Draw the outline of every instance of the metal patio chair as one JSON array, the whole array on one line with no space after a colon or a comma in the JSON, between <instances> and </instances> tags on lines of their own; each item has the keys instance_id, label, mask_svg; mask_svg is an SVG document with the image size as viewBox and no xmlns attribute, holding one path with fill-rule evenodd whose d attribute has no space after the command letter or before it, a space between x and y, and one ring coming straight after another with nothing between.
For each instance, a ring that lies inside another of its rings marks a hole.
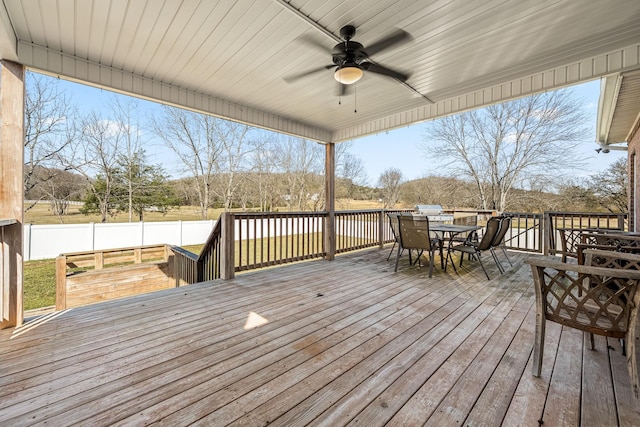
<instances>
[{"instance_id":1,"label":"metal patio chair","mask_svg":"<svg viewBox=\"0 0 640 427\"><path fill-rule=\"evenodd\" d=\"M397 245L398 245L398 250L400 250L399 243L398 220L399 214L395 212L387 213L389 223L394 239L393 245L391 249L387 258L387 261L389 261L390 257Z\"/></svg>"},{"instance_id":2,"label":"metal patio chair","mask_svg":"<svg viewBox=\"0 0 640 427\"><path fill-rule=\"evenodd\" d=\"M436 237L431 237L429 229L429 219L425 216L414 216L410 214L406 215L401 214L398 218L399 222L399 246L396 257L395 270L397 273L398 265L402 250L407 249L410 255L409 257L410 265L412 264L411 257L411 250L418 250L418 256L416 262L420 263L420 258L424 251L429 252L429 277L432 277L434 263L435 251L441 249L440 244L440 240Z\"/></svg>"},{"instance_id":3,"label":"metal patio chair","mask_svg":"<svg viewBox=\"0 0 640 427\"><path fill-rule=\"evenodd\" d=\"M500 225L499 230L496 234L490 250L493 254L495 260L496 258L497 265L503 274L505 270L501 263L500 263L496 253L495 248L500 248L505 257L509 263L510 266L514 266L513 265L508 256L506 251L504 242L505 236L511 225L511 217L505 216L500 217Z\"/></svg>"},{"instance_id":4,"label":"metal patio chair","mask_svg":"<svg viewBox=\"0 0 640 427\"><path fill-rule=\"evenodd\" d=\"M562 262L554 257L531 257L525 261L531 266L536 295L536 322L533 355L532 375L540 376L542 367L546 321L551 321L586 332L614 338L625 339L627 363L634 393L638 399L638 379L637 358L635 349L637 313L640 302L640 292L636 292L640 282L640 271L619 266L631 264L637 267L640 262L640 256L610 251L598 251L586 250L588 261L600 266L583 265Z\"/></svg>"},{"instance_id":5,"label":"metal patio chair","mask_svg":"<svg viewBox=\"0 0 640 427\"><path fill-rule=\"evenodd\" d=\"M479 261L480 265L488 280L491 280L482 262L481 256L483 251L488 251L492 256L502 274L502 269L496 256L491 250L496 235L499 231L500 225L500 219L496 217L492 217L488 221L485 228L484 233L480 241L476 242L468 240L459 245L450 246L450 251L457 251L461 252L460 261L460 266L462 266L464 254L468 254L473 256Z\"/></svg>"}]
</instances>

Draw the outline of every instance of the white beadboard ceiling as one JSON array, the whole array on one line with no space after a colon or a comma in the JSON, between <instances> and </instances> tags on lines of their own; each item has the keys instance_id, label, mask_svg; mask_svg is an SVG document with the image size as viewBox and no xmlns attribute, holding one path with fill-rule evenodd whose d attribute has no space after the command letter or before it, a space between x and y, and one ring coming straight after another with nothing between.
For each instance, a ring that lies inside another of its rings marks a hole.
<instances>
[{"instance_id":1,"label":"white beadboard ceiling","mask_svg":"<svg viewBox=\"0 0 640 427\"><path fill-rule=\"evenodd\" d=\"M176 105L323 142L338 142L533 93L640 68L640 0L375 0L1 0L0 21L0 56L39 71L133 95ZM411 75L405 84L390 78L368 73L356 84L355 92L339 98L335 94L336 83L330 69L287 84L282 78L301 71L331 64L330 51L337 39L341 27L350 23L358 29L354 39L366 46L400 28L411 34L411 41L373 56L375 62ZM304 40L326 46L325 52Z\"/></svg>"}]
</instances>

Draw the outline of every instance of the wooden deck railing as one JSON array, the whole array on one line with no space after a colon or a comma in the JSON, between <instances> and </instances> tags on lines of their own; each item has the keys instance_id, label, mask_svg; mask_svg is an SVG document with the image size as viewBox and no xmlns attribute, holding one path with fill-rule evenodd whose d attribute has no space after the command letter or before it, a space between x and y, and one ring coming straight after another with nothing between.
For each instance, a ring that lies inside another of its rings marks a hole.
<instances>
[{"instance_id":1,"label":"wooden deck railing","mask_svg":"<svg viewBox=\"0 0 640 427\"><path fill-rule=\"evenodd\" d=\"M389 219L385 211L375 210L363 210L361 211L342 211L336 212L336 252L341 253L371 247L380 246L386 243L394 241L389 224Z\"/></svg>"},{"instance_id":2,"label":"wooden deck railing","mask_svg":"<svg viewBox=\"0 0 640 427\"><path fill-rule=\"evenodd\" d=\"M215 225L210 235L202 249L197 259L197 269L198 273L197 278L198 282L217 279L222 277L221 260L222 253L221 249L222 227L221 228L222 222L219 220Z\"/></svg>"},{"instance_id":3,"label":"wooden deck railing","mask_svg":"<svg viewBox=\"0 0 640 427\"><path fill-rule=\"evenodd\" d=\"M56 308L60 309L91 302L135 294L145 290L153 290L211 280L232 278L236 272L251 270L326 256L324 229L327 214L323 212L282 213L224 213L215 225L199 256L181 247L164 245L112 249L64 254L58 257L56 267ZM543 214L519 213L504 213L512 218L511 229L504 238L506 248L533 252L560 253L556 247L558 229L579 226L585 229L594 228L624 229L626 214L547 212ZM387 213L401 211L362 210L358 211L340 211L335 213L336 254L371 247L380 247L394 240ZM494 212L477 211L477 223L482 226ZM2 252L0 252L0 273L7 270ZM137 269L123 269L127 264L140 265ZM101 270L109 266L119 268L99 274ZM141 284L134 284L133 276L140 277ZM90 274L82 275L72 274L88 270ZM462 215L470 215L466 210Z\"/></svg>"},{"instance_id":4,"label":"wooden deck railing","mask_svg":"<svg viewBox=\"0 0 640 427\"><path fill-rule=\"evenodd\" d=\"M68 308L167 288L171 286L171 279L173 275L173 254L168 245L151 245L146 246L99 250L88 252L79 252L62 254L56 258L56 310L62 310Z\"/></svg>"},{"instance_id":5,"label":"wooden deck railing","mask_svg":"<svg viewBox=\"0 0 640 427\"><path fill-rule=\"evenodd\" d=\"M543 246L543 214L508 212L503 214L512 218L511 228L505 236L505 247L511 249L540 253Z\"/></svg>"},{"instance_id":6,"label":"wooden deck railing","mask_svg":"<svg viewBox=\"0 0 640 427\"><path fill-rule=\"evenodd\" d=\"M199 282L198 271L197 264L198 266L198 255L178 246L171 246L171 248L174 253L174 264L175 286L177 287L188 284ZM215 279L220 277L214 277Z\"/></svg>"},{"instance_id":7,"label":"wooden deck railing","mask_svg":"<svg viewBox=\"0 0 640 427\"><path fill-rule=\"evenodd\" d=\"M324 221L327 213L321 212L295 212L286 213L235 214L235 227L236 255L235 271L242 271L315 258L323 257L325 253L323 237Z\"/></svg>"},{"instance_id":8,"label":"wooden deck railing","mask_svg":"<svg viewBox=\"0 0 640 427\"><path fill-rule=\"evenodd\" d=\"M326 212L288 212L284 213L228 213L221 216L199 256L180 248L174 248L176 285L216 279L233 277L234 273L325 256L323 231ZM626 214L579 213L564 212L528 213L506 212L512 219L511 229L504 239L507 248L532 252L554 253L556 238L554 229L571 224L587 227L602 227L613 228L625 225ZM384 245L393 241L387 213L397 211L373 210L339 211L335 213L336 253ZM489 211L475 211L481 226L493 213Z\"/></svg>"},{"instance_id":9,"label":"wooden deck railing","mask_svg":"<svg viewBox=\"0 0 640 427\"><path fill-rule=\"evenodd\" d=\"M542 226L544 233L543 243L544 241L543 254L555 254L561 250L560 238L557 229L587 229L591 228L621 230L627 230L627 221L628 215L625 213L595 213L573 212L554 212L552 211L544 213L544 223Z\"/></svg>"},{"instance_id":10,"label":"wooden deck railing","mask_svg":"<svg viewBox=\"0 0 640 427\"><path fill-rule=\"evenodd\" d=\"M207 242L198 256L182 248L173 247L175 264L174 271L177 286L188 283L232 277L235 272L244 271L305 260L324 257L325 253L323 233L326 212L291 212L283 213L271 212L269 213L224 213L215 226ZM381 246L394 240L386 213L394 211L372 210L336 212L336 252L340 253L370 247Z\"/></svg>"},{"instance_id":11,"label":"wooden deck railing","mask_svg":"<svg viewBox=\"0 0 640 427\"><path fill-rule=\"evenodd\" d=\"M174 253L174 271L176 287L187 284L217 279L221 278L220 246L221 228L221 221L217 221L212 230L199 255L197 255L183 248L176 246L170 247Z\"/></svg>"}]
</instances>

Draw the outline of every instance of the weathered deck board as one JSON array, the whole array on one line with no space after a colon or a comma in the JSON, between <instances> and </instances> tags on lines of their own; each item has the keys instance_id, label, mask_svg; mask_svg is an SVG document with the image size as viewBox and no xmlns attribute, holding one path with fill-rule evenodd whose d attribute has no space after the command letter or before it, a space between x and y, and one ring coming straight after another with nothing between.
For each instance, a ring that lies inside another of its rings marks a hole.
<instances>
[{"instance_id":1,"label":"weathered deck board","mask_svg":"<svg viewBox=\"0 0 640 427\"><path fill-rule=\"evenodd\" d=\"M190 425L365 425L369 427L381 425L537 425L540 418L548 425L640 425L640 410L631 395L624 357L616 340L596 339L597 352L590 351L584 334L548 323L542 377L531 377L531 358L535 313L534 297L529 267L521 263L527 254L511 254L514 266L503 275L488 261L489 282L476 262L466 261L458 273L437 269L429 280L426 268L409 267L405 255L397 273L393 272L394 260L386 261L388 248L342 255L332 262L319 260L243 274L231 281L199 284L68 310L28 324L16 331L0 331L0 425ZM251 312L268 319L266 324L245 331L244 326Z\"/></svg>"},{"instance_id":2,"label":"weathered deck board","mask_svg":"<svg viewBox=\"0 0 640 427\"><path fill-rule=\"evenodd\" d=\"M554 364L549 362L554 360L558 349L561 329L560 325L553 323L547 323L544 353L544 360L548 362L543 363L540 379L532 376L532 357L531 359L532 344L523 347L529 351L529 359L521 377L503 421L503 425L508 426L518 425L523 420L536 420L536 422L541 418L545 403L550 379L553 372Z\"/></svg>"},{"instance_id":3,"label":"weathered deck board","mask_svg":"<svg viewBox=\"0 0 640 427\"><path fill-rule=\"evenodd\" d=\"M598 336L594 336L595 345L593 350L590 349L590 340L588 334L584 334L583 339L586 340L583 344L585 348L583 352L583 381L582 388L584 391L582 395L581 410L581 418L583 426L594 426L613 425L617 422L616 418L615 401L613 389L612 376L609 361L607 343L606 337Z\"/></svg>"},{"instance_id":4,"label":"weathered deck board","mask_svg":"<svg viewBox=\"0 0 640 427\"><path fill-rule=\"evenodd\" d=\"M631 385L625 358L622 354L622 348L619 340L609 338L607 340L610 355L609 362L611 366L611 371L618 418L621 426L635 426L640 424L640 405L638 405L631 392Z\"/></svg>"},{"instance_id":5,"label":"weathered deck board","mask_svg":"<svg viewBox=\"0 0 640 427\"><path fill-rule=\"evenodd\" d=\"M132 371L141 371L152 378L156 375L164 372L154 372L151 368L159 368L162 361L168 359L172 362L170 366L163 366L159 369L168 369L178 367L185 363L193 363L200 362L200 355L194 352L183 355L185 345L189 345L198 334L199 329L212 329L211 342L203 341L198 342L204 348L207 344L214 345L222 339L227 339L227 344L231 346L238 335L242 335L242 326L247 315L247 311L243 310L240 315L229 317L223 317L225 325L219 325L215 322L201 321L197 323L191 319L185 319L184 328L173 329L177 334L178 341L167 342L165 333L153 342L147 342L139 343L135 346L124 346L106 355L108 362L115 363L119 360L126 360L127 364L114 370L108 363L97 367L92 370L87 368L95 364L95 357L86 359L89 366L77 363L70 366L72 372L58 372L58 381L50 377L48 383L42 385L49 391L57 387L57 382L63 382L70 375L75 375L75 381L84 381L93 385L99 385L103 382L114 383L114 379L130 375ZM272 300L268 296L267 303L261 301L261 307L265 308L264 314L269 316L271 307L279 307L274 311L277 313L281 305L288 300L284 298ZM58 394L59 398L65 397L65 393L75 393L75 388L67 387ZM21 398L30 398L39 391L32 389L30 393L23 393ZM83 401L90 402L92 398L91 392L82 396ZM238 306L242 309L246 308L247 301L238 301ZM295 291L292 287L287 289L288 293ZM246 348L252 348L254 343L249 344ZM236 348L240 353L245 348ZM173 361L173 355L180 358ZM105 391L94 390L99 394ZM183 288L185 292L191 288ZM205 320L207 316L199 316ZM186 332L190 332L186 336L182 336ZM64 383L59 388L66 387ZM125 343L132 341L128 338ZM13 395L6 398L11 399Z\"/></svg>"}]
</instances>

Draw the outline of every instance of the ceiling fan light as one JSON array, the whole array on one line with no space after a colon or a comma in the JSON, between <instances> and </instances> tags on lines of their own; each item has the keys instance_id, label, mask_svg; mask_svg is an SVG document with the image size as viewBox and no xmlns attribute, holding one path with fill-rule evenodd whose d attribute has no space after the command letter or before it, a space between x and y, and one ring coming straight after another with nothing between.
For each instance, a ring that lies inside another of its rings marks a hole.
<instances>
[{"instance_id":1,"label":"ceiling fan light","mask_svg":"<svg viewBox=\"0 0 640 427\"><path fill-rule=\"evenodd\" d=\"M359 67L354 65L350 65L337 69L334 75L335 80L343 84L352 84L356 82L361 79L363 75L363 71Z\"/></svg>"}]
</instances>

